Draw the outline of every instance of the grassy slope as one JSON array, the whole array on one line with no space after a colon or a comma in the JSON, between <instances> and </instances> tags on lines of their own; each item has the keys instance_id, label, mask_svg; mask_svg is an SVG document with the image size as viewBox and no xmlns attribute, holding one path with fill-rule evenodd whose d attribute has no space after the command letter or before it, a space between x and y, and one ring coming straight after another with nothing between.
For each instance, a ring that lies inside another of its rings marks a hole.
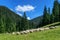
<instances>
[{"instance_id":1,"label":"grassy slope","mask_svg":"<svg viewBox=\"0 0 60 40\"><path fill-rule=\"evenodd\" d=\"M37 32L32 33L24 35L18 35L6 34L0 34L0 40L60 40L60 26L59 28L48 30Z\"/></svg>"},{"instance_id":2,"label":"grassy slope","mask_svg":"<svg viewBox=\"0 0 60 40\"><path fill-rule=\"evenodd\" d=\"M60 22L56 22L45 26L42 27L48 27L54 25L58 26L56 25L59 24L60 24Z\"/></svg>"}]
</instances>

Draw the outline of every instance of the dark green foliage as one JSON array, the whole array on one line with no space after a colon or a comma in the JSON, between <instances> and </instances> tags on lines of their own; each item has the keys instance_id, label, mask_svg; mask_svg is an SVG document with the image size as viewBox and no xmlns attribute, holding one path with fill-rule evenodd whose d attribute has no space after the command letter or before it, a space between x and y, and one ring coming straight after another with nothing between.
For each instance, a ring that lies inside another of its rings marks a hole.
<instances>
[{"instance_id":1,"label":"dark green foliage","mask_svg":"<svg viewBox=\"0 0 60 40\"><path fill-rule=\"evenodd\" d=\"M52 14L51 13L50 22L50 23L54 23L54 17L56 17Z\"/></svg>"},{"instance_id":2,"label":"dark green foliage","mask_svg":"<svg viewBox=\"0 0 60 40\"><path fill-rule=\"evenodd\" d=\"M50 8L48 8L48 24L52 23L49 21L51 20L50 17L51 19L50 12Z\"/></svg>"},{"instance_id":3,"label":"dark green foliage","mask_svg":"<svg viewBox=\"0 0 60 40\"><path fill-rule=\"evenodd\" d=\"M58 0L55 0L54 2L53 11L52 12L55 17L54 18L54 22L60 21L59 20L59 5Z\"/></svg>"},{"instance_id":4,"label":"dark green foliage","mask_svg":"<svg viewBox=\"0 0 60 40\"><path fill-rule=\"evenodd\" d=\"M51 23L58 22L60 21L60 5L58 1L59 0L55 0L54 3L54 4L51 14L50 12L50 8L48 8L48 11L45 5L43 15L42 21L41 19L40 22L36 22L38 23L37 27L40 27ZM40 18L41 17L35 19L35 20ZM33 21L34 23L34 20ZM38 19L38 21L39 21L39 20Z\"/></svg>"},{"instance_id":5,"label":"dark green foliage","mask_svg":"<svg viewBox=\"0 0 60 40\"><path fill-rule=\"evenodd\" d=\"M22 30L21 21L21 20L17 22L16 25L16 31L21 31Z\"/></svg>"},{"instance_id":6,"label":"dark green foliage","mask_svg":"<svg viewBox=\"0 0 60 40\"><path fill-rule=\"evenodd\" d=\"M60 20L60 2L59 4L59 22Z\"/></svg>"},{"instance_id":7,"label":"dark green foliage","mask_svg":"<svg viewBox=\"0 0 60 40\"><path fill-rule=\"evenodd\" d=\"M25 11L23 17L20 16L15 13L7 8L8 7L0 6L0 33L8 32L11 33L12 32L25 30L33 28L31 24L32 24L28 19L27 21L27 17Z\"/></svg>"},{"instance_id":8,"label":"dark green foliage","mask_svg":"<svg viewBox=\"0 0 60 40\"><path fill-rule=\"evenodd\" d=\"M29 20L28 22L27 18L25 11L23 17L21 21L22 22L21 26L23 27L22 30L26 30L29 29Z\"/></svg>"},{"instance_id":9,"label":"dark green foliage","mask_svg":"<svg viewBox=\"0 0 60 40\"><path fill-rule=\"evenodd\" d=\"M43 16L42 24L45 25L47 24L47 9L45 5L44 9Z\"/></svg>"},{"instance_id":10,"label":"dark green foliage","mask_svg":"<svg viewBox=\"0 0 60 40\"><path fill-rule=\"evenodd\" d=\"M40 17L37 17L31 20L31 21L33 24L34 28L40 27L42 24L42 16L38 16Z\"/></svg>"},{"instance_id":11,"label":"dark green foliage","mask_svg":"<svg viewBox=\"0 0 60 40\"><path fill-rule=\"evenodd\" d=\"M45 25L49 24L50 19L50 15L49 11L47 11L46 5L44 8L44 12L43 17L42 24ZM49 10L50 10L50 9L49 8Z\"/></svg>"},{"instance_id":12,"label":"dark green foliage","mask_svg":"<svg viewBox=\"0 0 60 40\"><path fill-rule=\"evenodd\" d=\"M0 33L5 32L11 32L16 31L16 23L19 21L20 22L21 17L7 8L8 7L0 6Z\"/></svg>"}]
</instances>

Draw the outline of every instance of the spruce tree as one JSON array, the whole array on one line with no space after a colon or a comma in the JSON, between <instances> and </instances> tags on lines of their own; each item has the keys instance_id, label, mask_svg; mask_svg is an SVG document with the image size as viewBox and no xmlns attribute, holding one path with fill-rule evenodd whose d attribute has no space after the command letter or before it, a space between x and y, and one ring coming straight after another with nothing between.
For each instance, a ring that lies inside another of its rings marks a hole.
<instances>
[{"instance_id":1,"label":"spruce tree","mask_svg":"<svg viewBox=\"0 0 60 40\"><path fill-rule=\"evenodd\" d=\"M4 12L1 11L4 9L0 9L0 33L4 33L5 31L5 19Z\"/></svg>"},{"instance_id":2,"label":"spruce tree","mask_svg":"<svg viewBox=\"0 0 60 40\"><path fill-rule=\"evenodd\" d=\"M50 22L50 23L54 23L55 22L54 19L55 16L52 14L51 13Z\"/></svg>"},{"instance_id":3,"label":"spruce tree","mask_svg":"<svg viewBox=\"0 0 60 40\"><path fill-rule=\"evenodd\" d=\"M48 18L48 24L50 24L50 8L48 8L48 16L47 14Z\"/></svg>"},{"instance_id":4,"label":"spruce tree","mask_svg":"<svg viewBox=\"0 0 60 40\"><path fill-rule=\"evenodd\" d=\"M23 28L21 29L24 30L29 29L29 23L27 19L27 18L25 11L22 19L22 23L21 24Z\"/></svg>"},{"instance_id":5,"label":"spruce tree","mask_svg":"<svg viewBox=\"0 0 60 40\"><path fill-rule=\"evenodd\" d=\"M43 18L42 22L43 26L46 25L48 20L47 19L48 15L47 17L47 9L45 5L43 14Z\"/></svg>"},{"instance_id":6,"label":"spruce tree","mask_svg":"<svg viewBox=\"0 0 60 40\"><path fill-rule=\"evenodd\" d=\"M54 16L54 22L60 21L59 20L59 5L58 0L55 0L54 2L53 11L52 12Z\"/></svg>"},{"instance_id":7,"label":"spruce tree","mask_svg":"<svg viewBox=\"0 0 60 40\"><path fill-rule=\"evenodd\" d=\"M60 3L59 5L59 22L60 20Z\"/></svg>"}]
</instances>

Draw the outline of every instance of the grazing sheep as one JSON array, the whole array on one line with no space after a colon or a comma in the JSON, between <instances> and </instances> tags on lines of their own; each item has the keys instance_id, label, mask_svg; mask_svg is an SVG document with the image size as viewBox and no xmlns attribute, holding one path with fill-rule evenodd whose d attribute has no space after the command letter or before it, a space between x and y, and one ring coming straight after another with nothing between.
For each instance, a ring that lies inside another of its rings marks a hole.
<instances>
[{"instance_id":1,"label":"grazing sheep","mask_svg":"<svg viewBox=\"0 0 60 40\"><path fill-rule=\"evenodd\" d=\"M36 29L31 30L34 32L38 30Z\"/></svg>"},{"instance_id":2,"label":"grazing sheep","mask_svg":"<svg viewBox=\"0 0 60 40\"><path fill-rule=\"evenodd\" d=\"M36 31L40 31L39 27L37 30L36 28Z\"/></svg>"},{"instance_id":3,"label":"grazing sheep","mask_svg":"<svg viewBox=\"0 0 60 40\"><path fill-rule=\"evenodd\" d=\"M34 30L30 30L30 33L34 32Z\"/></svg>"},{"instance_id":4,"label":"grazing sheep","mask_svg":"<svg viewBox=\"0 0 60 40\"><path fill-rule=\"evenodd\" d=\"M34 32L41 31L40 28L36 28L38 29L34 29Z\"/></svg>"},{"instance_id":5,"label":"grazing sheep","mask_svg":"<svg viewBox=\"0 0 60 40\"><path fill-rule=\"evenodd\" d=\"M27 31L23 31L24 34L27 34Z\"/></svg>"},{"instance_id":6,"label":"grazing sheep","mask_svg":"<svg viewBox=\"0 0 60 40\"><path fill-rule=\"evenodd\" d=\"M31 31L27 30L25 31L28 33Z\"/></svg>"},{"instance_id":7,"label":"grazing sheep","mask_svg":"<svg viewBox=\"0 0 60 40\"><path fill-rule=\"evenodd\" d=\"M37 32L37 29L33 29L33 32Z\"/></svg>"},{"instance_id":8,"label":"grazing sheep","mask_svg":"<svg viewBox=\"0 0 60 40\"><path fill-rule=\"evenodd\" d=\"M25 31L23 31L19 33L23 34L27 34L27 32Z\"/></svg>"},{"instance_id":9,"label":"grazing sheep","mask_svg":"<svg viewBox=\"0 0 60 40\"><path fill-rule=\"evenodd\" d=\"M37 31L41 31L41 28L38 28Z\"/></svg>"},{"instance_id":10,"label":"grazing sheep","mask_svg":"<svg viewBox=\"0 0 60 40\"><path fill-rule=\"evenodd\" d=\"M20 34L25 34L29 33L29 30L25 30L27 31L21 31Z\"/></svg>"},{"instance_id":11,"label":"grazing sheep","mask_svg":"<svg viewBox=\"0 0 60 40\"><path fill-rule=\"evenodd\" d=\"M52 26L46 28L42 28L32 29L28 30L19 32L17 32L17 35L22 34L32 33L33 32L42 31L50 29L54 29L56 27L50 27ZM14 31L13 34L15 34Z\"/></svg>"},{"instance_id":12,"label":"grazing sheep","mask_svg":"<svg viewBox=\"0 0 60 40\"><path fill-rule=\"evenodd\" d=\"M20 34L24 34L24 32L20 32Z\"/></svg>"},{"instance_id":13,"label":"grazing sheep","mask_svg":"<svg viewBox=\"0 0 60 40\"><path fill-rule=\"evenodd\" d=\"M45 28L43 29L48 30L50 28Z\"/></svg>"},{"instance_id":14,"label":"grazing sheep","mask_svg":"<svg viewBox=\"0 0 60 40\"><path fill-rule=\"evenodd\" d=\"M54 29L56 27L49 27L50 29Z\"/></svg>"},{"instance_id":15,"label":"grazing sheep","mask_svg":"<svg viewBox=\"0 0 60 40\"><path fill-rule=\"evenodd\" d=\"M14 31L12 34L16 34Z\"/></svg>"},{"instance_id":16,"label":"grazing sheep","mask_svg":"<svg viewBox=\"0 0 60 40\"><path fill-rule=\"evenodd\" d=\"M44 29L45 28L40 28L40 31L43 31Z\"/></svg>"},{"instance_id":17,"label":"grazing sheep","mask_svg":"<svg viewBox=\"0 0 60 40\"><path fill-rule=\"evenodd\" d=\"M21 32L16 32L16 35L19 35L20 33Z\"/></svg>"},{"instance_id":18,"label":"grazing sheep","mask_svg":"<svg viewBox=\"0 0 60 40\"><path fill-rule=\"evenodd\" d=\"M60 26L55 26L55 28L56 28Z\"/></svg>"}]
</instances>

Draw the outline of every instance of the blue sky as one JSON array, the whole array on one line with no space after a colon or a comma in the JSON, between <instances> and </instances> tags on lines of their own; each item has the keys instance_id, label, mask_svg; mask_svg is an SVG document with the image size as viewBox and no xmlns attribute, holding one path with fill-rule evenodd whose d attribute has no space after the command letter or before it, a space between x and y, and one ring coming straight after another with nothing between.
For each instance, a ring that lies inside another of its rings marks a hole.
<instances>
[{"instance_id":1,"label":"blue sky","mask_svg":"<svg viewBox=\"0 0 60 40\"><path fill-rule=\"evenodd\" d=\"M32 6L33 7L30 11L26 10L28 11L25 11L27 15L27 17L30 17L32 19L39 16L43 15L43 10L45 5L46 5L48 9L49 6L52 11L52 9L54 0L0 0L0 5L6 6L7 7L12 10L18 14L22 15L23 13L24 12L20 10L18 11L15 9L19 6L18 5L22 8L25 6L26 8L28 4L30 7L28 9ZM33 8L34 8L34 9L33 10Z\"/></svg>"}]
</instances>

